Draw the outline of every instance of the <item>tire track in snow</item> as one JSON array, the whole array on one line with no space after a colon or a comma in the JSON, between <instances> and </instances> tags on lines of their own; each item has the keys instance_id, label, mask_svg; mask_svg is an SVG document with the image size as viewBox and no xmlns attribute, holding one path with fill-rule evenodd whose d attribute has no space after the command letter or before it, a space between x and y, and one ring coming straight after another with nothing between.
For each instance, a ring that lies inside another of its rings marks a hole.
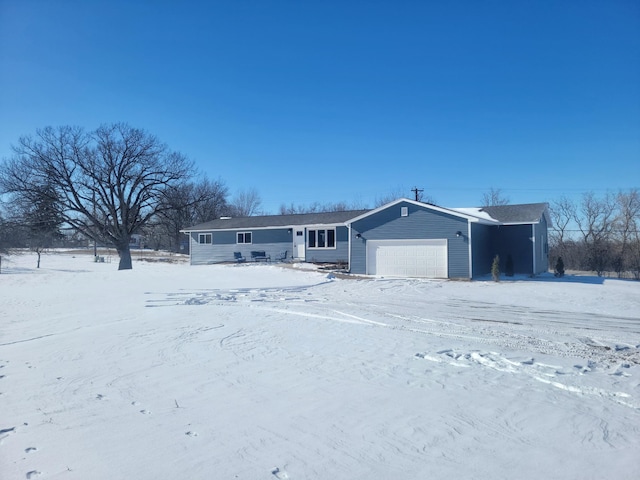
<instances>
[{"instance_id":1,"label":"tire track in snow","mask_svg":"<svg viewBox=\"0 0 640 480\"><path fill-rule=\"evenodd\" d=\"M614 348L606 344L612 339L576 338L575 332L587 329L606 335L610 332L638 332L638 323L635 318L616 315L602 315L590 312L555 311L512 305L505 306L481 301L466 301L444 298L426 301L420 294L424 289L437 288L443 285L418 282L410 285L411 291L409 295L400 281L387 282L380 290L382 295L391 295L397 308L386 312L390 305L361 304L354 300L344 303L340 309L333 308L332 293L314 291L315 302L308 302L309 290L333 282L326 282L306 287L263 289L243 289L170 295L172 301L187 305L223 304L237 308L249 308L268 313L396 330L438 338L463 340L493 346L489 352L479 350L447 357L446 351L441 351L436 355L425 353L422 358L433 361L442 361L458 368L476 365L508 374L525 375L536 381L573 394L604 397L629 408L638 409L638 403L627 393L586 386L580 386L557 379L558 374L567 379L571 376L528 358L523 361L512 360L495 351L496 348L570 358L585 359L584 363L598 365L610 370L617 368L615 375L626 375L623 370L625 363L640 364L640 351L636 348ZM247 333L240 329L218 341L221 348L228 348ZM415 312L415 304L407 303L410 298L412 302L425 301L425 316L407 315L402 311ZM381 285L377 282L367 284L367 288ZM341 287L333 283L328 289ZM257 339L246 339L250 343Z\"/></svg>"},{"instance_id":2,"label":"tire track in snow","mask_svg":"<svg viewBox=\"0 0 640 480\"><path fill-rule=\"evenodd\" d=\"M248 307L303 317L383 327L443 338L463 339L510 349L534 350L540 354L584 357L615 364L620 361L619 355L585 346L583 342L571 338L575 330L580 330L583 321L579 312L555 312L508 305L505 312L501 307L489 302L476 301L472 302L452 301L446 298L438 302L431 302L425 307L443 319L431 319L401 314L406 295L402 288L397 293L399 281L389 281L380 292L388 291L399 298L398 311L386 312L379 305L350 302L345 305L360 313L358 315L335 309L328 310L338 315L328 315L326 305L331 303L329 297L309 303L310 291L322 286L336 286L331 282L322 282L312 286L258 289L254 288L225 290L202 291L190 293L167 294L173 304L192 305L220 304L242 308ZM411 299L417 297L421 287L435 287L429 282L413 282ZM633 323L633 317L609 316L598 316L591 314L595 318ZM640 364L640 356L630 352L628 361ZM487 311L486 315L469 315L469 311ZM271 308L274 303L288 305L284 308ZM381 321L381 315L390 322ZM564 317L566 321L562 322L557 317ZM511 321L513 315L520 320ZM436 282L435 286L441 288L441 284ZM458 313L462 307L465 314ZM556 338L569 337L563 341ZM304 305L300 310L295 306ZM376 321L368 317L377 317Z\"/></svg>"}]
</instances>

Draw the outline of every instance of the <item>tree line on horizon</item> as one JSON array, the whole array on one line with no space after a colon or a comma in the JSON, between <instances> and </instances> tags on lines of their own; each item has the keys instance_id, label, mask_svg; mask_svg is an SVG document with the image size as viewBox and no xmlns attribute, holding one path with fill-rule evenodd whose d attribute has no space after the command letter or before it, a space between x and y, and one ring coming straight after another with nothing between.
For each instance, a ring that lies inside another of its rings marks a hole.
<instances>
[{"instance_id":1,"label":"tree line on horizon","mask_svg":"<svg viewBox=\"0 0 640 480\"><path fill-rule=\"evenodd\" d=\"M609 193L599 196L592 192L585 192L578 202L564 196L550 203L551 220L553 225L550 231L550 263L552 268L560 257L566 270L594 271L599 277L612 272L620 278L631 277L640 281L640 192L636 187L627 191L620 191L615 194Z\"/></svg>"},{"instance_id":2,"label":"tree line on horizon","mask_svg":"<svg viewBox=\"0 0 640 480\"><path fill-rule=\"evenodd\" d=\"M549 230L549 270L554 271L559 263L563 271L567 270L595 272L599 277L612 272L619 278L630 277L640 281L640 191L637 187L626 191L610 192L598 197L593 191L584 192L578 201L563 196L548 203L552 226ZM498 189L491 188L483 197L482 202L483 206L507 205L511 201Z\"/></svg>"},{"instance_id":3,"label":"tree line on horizon","mask_svg":"<svg viewBox=\"0 0 640 480\"><path fill-rule=\"evenodd\" d=\"M0 252L13 248L29 248L39 254L45 249L57 246L87 245L87 239L95 244L115 248L119 256L119 269L132 269L130 246L134 235L144 235L146 247L186 253L184 236L179 230L223 216L249 216L262 214L260 195L255 188L238 191L232 198L223 179L212 180L197 173L194 163L147 132L122 123L102 125L93 131L67 126L37 130L35 136L22 136L13 148L14 155L0 164L0 194L9 199L0 210ZM640 278L640 240L638 233L640 198L637 189L599 198L592 193L586 193L578 204L564 197L549 204L554 226L550 231L550 262L554 263L561 256L567 269L592 270L600 274L613 271L621 275L631 271L636 278ZM367 205L346 202L324 203L315 202L309 205L281 204L278 214L293 214L367 209ZM492 188L480 199L483 206L505 205L511 202L500 189ZM387 194L376 198L374 208L401 197L413 198L399 187ZM436 200L414 187L412 191L418 201L435 204Z\"/></svg>"}]
</instances>

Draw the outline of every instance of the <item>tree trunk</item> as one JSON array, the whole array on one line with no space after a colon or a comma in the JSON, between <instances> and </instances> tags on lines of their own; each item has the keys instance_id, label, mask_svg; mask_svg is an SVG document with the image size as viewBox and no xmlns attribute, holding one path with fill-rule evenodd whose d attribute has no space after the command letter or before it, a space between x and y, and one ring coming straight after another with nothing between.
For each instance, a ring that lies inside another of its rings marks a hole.
<instances>
[{"instance_id":1,"label":"tree trunk","mask_svg":"<svg viewBox=\"0 0 640 480\"><path fill-rule=\"evenodd\" d=\"M132 261L129 243L121 245L117 247L117 251L119 256L119 265L118 270L123 270L132 269Z\"/></svg>"},{"instance_id":2,"label":"tree trunk","mask_svg":"<svg viewBox=\"0 0 640 480\"><path fill-rule=\"evenodd\" d=\"M176 253L180 253L180 246L181 240L184 234L183 235L180 231L176 232L173 241L175 242L174 247L172 250Z\"/></svg>"}]
</instances>

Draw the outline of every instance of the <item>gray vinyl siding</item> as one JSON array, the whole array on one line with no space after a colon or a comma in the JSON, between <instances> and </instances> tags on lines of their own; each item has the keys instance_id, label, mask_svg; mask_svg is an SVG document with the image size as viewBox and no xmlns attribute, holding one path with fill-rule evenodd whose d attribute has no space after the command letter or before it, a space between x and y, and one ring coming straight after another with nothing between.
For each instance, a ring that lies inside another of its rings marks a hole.
<instances>
[{"instance_id":1,"label":"gray vinyl siding","mask_svg":"<svg viewBox=\"0 0 640 480\"><path fill-rule=\"evenodd\" d=\"M242 229L236 230L191 232L191 265L199 265L234 261L234 252L241 252L247 261L251 261L251 251L259 250L263 251L273 259L279 256L283 251L287 250L287 258L291 259L293 251L293 238L289 228L280 229ZM348 228L344 226L331 227L319 226L310 229L336 228L336 248L320 249L310 249L306 246L306 262L329 263L348 262ZM252 236L252 244L237 244L237 234L241 232L250 232ZM212 233L213 244L198 244L198 236L202 233Z\"/></svg>"},{"instance_id":2,"label":"gray vinyl siding","mask_svg":"<svg viewBox=\"0 0 640 480\"><path fill-rule=\"evenodd\" d=\"M348 228L344 226L336 226L336 249L323 249L309 248L307 240L306 247L306 261L314 263L348 263L348 251L349 247L348 240ZM334 227L309 227L305 230L314 230ZM308 233L306 238L308 239Z\"/></svg>"},{"instance_id":3,"label":"gray vinyl siding","mask_svg":"<svg viewBox=\"0 0 640 480\"><path fill-rule=\"evenodd\" d=\"M487 225L471 223L472 251L472 278L490 274L492 261L493 257L492 252L493 250L491 246L495 227Z\"/></svg>"},{"instance_id":4,"label":"gray vinyl siding","mask_svg":"<svg viewBox=\"0 0 640 480\"><path fill-rule=\"evenodd\" d=\"M287 250L290 259L292 252L292 235L287 228L282 229L270 229L258 230L244 229L232 231L191 232L191 265L199 265L234 261L234 252L241 252L247 261L251 261L251 251L256 250L263 251L274 259L282 252ZM252 244L236 244L238 232L252 232ZM199 233L212 233L213 244L198 244L198 237Z\"/></svg>"},{"instance_id":5,"label":"gray vinyl siding","mask_svg":"<svg viewBox=\"0 0 640 480\"><path fill-rule=\"evenodd\" d=\"M214 253L214 244L200 244L198 241L199 234L204 233L213 233L211 232L190 232L190 261L191 265L195 265L211 263L209 260Z\"/></svg>"},{"instance_id":6,"label":"gray vinyl siding","mask_svg":"<svg viewBox=\"0 0 640 480\"><path fill-rule=\"evenodd\" d=\"M366 241L370 240L413 239L448 239L448 274L450 278L470 278L467 227L467 220L441 212L433 210L410 203L401 202L353 223L351 232L352 248L350 269L352 273L361 274L366 274ZM401 207L408 207L408 216L401 217ZM458 231L462 233L461 237L455 236ZM362 238L355 238L358 233Z\"/></svg>"}]
</instances>

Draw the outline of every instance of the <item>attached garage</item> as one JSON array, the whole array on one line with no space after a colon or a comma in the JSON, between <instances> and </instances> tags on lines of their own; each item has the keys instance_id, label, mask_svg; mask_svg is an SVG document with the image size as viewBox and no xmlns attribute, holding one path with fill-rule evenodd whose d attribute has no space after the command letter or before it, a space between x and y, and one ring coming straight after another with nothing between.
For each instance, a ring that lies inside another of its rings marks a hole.
<instances>
[{"instance_id":1,"label":"attached garage","mask_svg":"<svg viewBox=\"0 0 640 480\"><path fill-rule=\"evenodd\" d=\"M423 239L421 240L372 240L367 243L367 274L409 277L438 278L448 278L448 251L446 239Z\"/></svg>"}]
</instances>

